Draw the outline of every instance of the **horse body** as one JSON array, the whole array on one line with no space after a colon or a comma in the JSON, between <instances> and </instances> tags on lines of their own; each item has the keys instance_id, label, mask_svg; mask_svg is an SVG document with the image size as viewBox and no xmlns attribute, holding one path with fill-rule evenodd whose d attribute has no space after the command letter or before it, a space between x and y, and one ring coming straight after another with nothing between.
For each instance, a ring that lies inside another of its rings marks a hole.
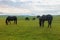
<instances>
[{"instance_id":1,"label":"horse body","mask_svg":"<svg viewBox=\"0 0 60 40\"><path fill-rule=\"evenodd\" d=\"M13 21L14 21L15 24L17 24L17 17L15 16L8 16L6 19L6 23L8 26L8 22Z\"/></svg>"},{"instance_id":2,"label":"horse body","mask_svg":"<svg viewBox=\"0 0 60 40\"><path fill-rule=\"evenodd\" d=\"M39 18L39 22L40 26L43 26L44 28L44 22L47 21L48 21L48 28L50 26L51 28L51 25L53 17L50 15L44 15Z\"/></svg>"}]
</instances>

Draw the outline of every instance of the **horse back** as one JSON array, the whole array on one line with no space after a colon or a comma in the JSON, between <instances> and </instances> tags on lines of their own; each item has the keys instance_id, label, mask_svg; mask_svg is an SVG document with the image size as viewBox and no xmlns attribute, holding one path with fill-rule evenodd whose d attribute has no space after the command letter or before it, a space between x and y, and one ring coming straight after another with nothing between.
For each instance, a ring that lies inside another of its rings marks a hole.
<instances>
[{"instance_id":1,"label":"horse back","mask_svg":"<svg viewBox=\"0 0 60 40\"><path fill-rule=\"evenodd\" d=\"M52 15L44 15L40 17L39 20L44 21L52 20L53 19Z\"/></svg>"},{"instance_id":2,"label":"horse back","mask_svg":"<svg viewBox=\"0 0 60 40\"><path fill-rule=\"evenodd\" d=\"M10 20L8 21L12 20L10 21L17 20L17 17L15 16L8 16L6 20Z\"/></svg>"}]
</instances>

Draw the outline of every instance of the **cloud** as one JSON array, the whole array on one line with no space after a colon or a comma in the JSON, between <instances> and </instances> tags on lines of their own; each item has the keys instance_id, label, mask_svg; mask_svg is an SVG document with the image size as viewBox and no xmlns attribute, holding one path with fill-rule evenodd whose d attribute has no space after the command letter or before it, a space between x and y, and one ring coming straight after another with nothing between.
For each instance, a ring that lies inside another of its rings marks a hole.
<instances>
[{"instance_id":1,"label":"cloud","mask_svg":"<svg viewBox=\"0 0 60 40\"><path fill-rule=\"evenodd\" d=\"M15 0L11 0L9 1L16 2L16 0Z\"/></svg>"},{"instance_id":2,"label":"cloud","mask_svg":"<svg viewBox=\"0 0 60 40\"><path fill-rule=\"evenodd\" d=\"M0 5L0 12L7 13L31 13L31 10L21 8L11 7L6 5L4 6L5 5Z\"/></svg>"},{"instance_id":3,"label":"cloud","mask_svg":"<svg viewBox=\"0 0 60 40\"><path fill-rule=\"evenodd\" d=\"M1 5L1 4L4 5L4 7L2 7L0 6L0 8L1 8L0 11L5 12L6 13L30 13L38 15L39 14L50 14L48 13L53 14L58 13L59 15L60 11L60 0L4 0L0 1L0 5ZM5 6L5 5L6 5L7 6ZM3 11L2 10L3 8ZM29 15L30 15L31 14L29 14Z\"/></svg>"}]
</instances>

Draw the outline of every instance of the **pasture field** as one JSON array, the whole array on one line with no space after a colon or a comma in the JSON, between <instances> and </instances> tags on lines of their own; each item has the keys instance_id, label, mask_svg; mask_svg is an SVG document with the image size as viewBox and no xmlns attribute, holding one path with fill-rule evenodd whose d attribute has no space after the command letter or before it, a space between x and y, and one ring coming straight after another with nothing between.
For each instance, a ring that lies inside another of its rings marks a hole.
<instances>
[{"instance_id":1,"label":"pasture field","mask_svg":"<svg viewBox=\"0 0 60 40\"><path fill-rule=\"evenodd\" d=\"M42 28L39 26L39 22L37 18L35 19L37 20L32 20L32 18L31 16L29 21L24 20L25 17L18 17L18 24L16 26L12 21L11 24L7 25L6 26L5 21L6 17L4 16L0 16L0 40L60 40L60 16L55 16L53 17L52 28L48 28L47 26L47 22L45 22L45 24L44 28Z\"/></svg>"}]
</instances>

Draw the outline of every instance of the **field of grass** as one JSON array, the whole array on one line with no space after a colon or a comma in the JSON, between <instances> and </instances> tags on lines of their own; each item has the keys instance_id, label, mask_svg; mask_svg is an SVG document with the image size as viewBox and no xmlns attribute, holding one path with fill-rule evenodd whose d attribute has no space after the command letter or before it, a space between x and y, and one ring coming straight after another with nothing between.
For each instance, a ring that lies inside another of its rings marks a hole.
<instances>
[{"instance_id":1,"label":"field of grass","mask_svg":"<svg viewBox=\"0 0 60 40\"><path fill-rule=\"evenodd\" d=\"M11 24L7 25L6 26L5 21L6 17L2 16L0 18L0 40L60 40L60 16L54 16L54 18L52 24L52 28L47 28L47 22L45 22L45 24L44 28L40 28L39 24L38 21L39 23L38 19L37 19L33 21L31 16L31 19L28 21L24 20L24 17L18 17L18 24L16 25L12 22Z\"/></svg>"}]
</instances>

